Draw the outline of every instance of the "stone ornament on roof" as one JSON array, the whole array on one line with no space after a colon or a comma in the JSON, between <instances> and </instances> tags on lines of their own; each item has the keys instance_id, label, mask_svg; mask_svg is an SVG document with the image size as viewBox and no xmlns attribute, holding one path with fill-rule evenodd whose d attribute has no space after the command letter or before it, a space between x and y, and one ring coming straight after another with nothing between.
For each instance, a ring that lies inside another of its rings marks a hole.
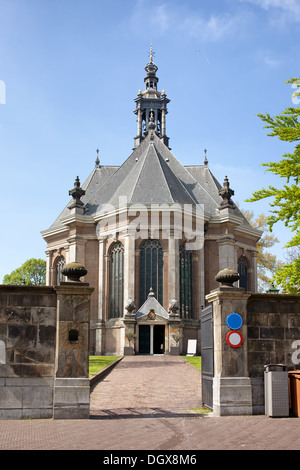
<instances>
[{"instance_id":1,"label":"stone ornament on roof","mask_svg":"<svg viewBox=\"0 0 300 470\"><path fill-rule=\"evenodd\" d=\"M99 149L96 150L97 154L97 157L95 161L95 168L100 168L100 164L99 153Z\"/></svg>"},{"instance_id":2,"label":"stone ornament on roof","mask_svg":"<svg viewBox=\"0 0 300 470\"><path fill-rule=\"evenodd\" d=\"M229 185L229 181L226 175L223 183L223 187L220 189L219 194L222 198L223 200L220 205L220 209L226 208L231 207L229 208L233 208L235 207L233 202L230 197L234 195L234 190L231 189Z\"/></svg>"},{"instance_id":3,"label":"stone ornament on roof","mask_svg":"<svg viewBox=\"0 0 300 470\"><path fill-rule=\"evenodd\" d=\"M206 149L204 150L205 154L204 165L208 165L207 154L207 150Z\"/></svg>"},{"instance_id":4,"label":"stone ornament on roof","mask_svg":"<svg viewBox=\"0 0 300 470\"><path fill-rule=\"evenodd\" d=\"M80 207L84 206L84 203L80 200L83 195L85 195L85 190L82 189L80 185L80 181L78 175L77 177L74 184L74 188L69 191L69 195L72 196L73 199L68 207L71 209L75 207Z\"/></svg>"}]
</instances>

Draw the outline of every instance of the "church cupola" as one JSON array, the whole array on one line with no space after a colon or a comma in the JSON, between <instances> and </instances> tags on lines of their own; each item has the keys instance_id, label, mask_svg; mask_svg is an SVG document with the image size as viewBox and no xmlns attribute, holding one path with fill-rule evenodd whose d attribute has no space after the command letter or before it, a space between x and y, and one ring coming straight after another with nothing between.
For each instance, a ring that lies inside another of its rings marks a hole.
<instances>
[{"instance_id":1,"label":"church cupola","mask_svg":"<svg viewBox=\"0 0 300 470\"><path fill-rule=\"evenodd\" d=\"M139 145L148 132L148 127L151 119L154 124L154 129L157 136L161 138L166 146L169 146L169 139L166 134L166 124L167 104L171 101L167 98L164 90L160 93L157 88L159 78L155 75L158 69L157 65L153 62L154 53L151 45L149 57L150 59L145 68L147 74L144 80L145 84L145 91L139 90L138 96L135 100L136 104L136 109L134 112L137 116L138 130L137 135L135 138L135 148Z\"/></svg>"}]
</instances>

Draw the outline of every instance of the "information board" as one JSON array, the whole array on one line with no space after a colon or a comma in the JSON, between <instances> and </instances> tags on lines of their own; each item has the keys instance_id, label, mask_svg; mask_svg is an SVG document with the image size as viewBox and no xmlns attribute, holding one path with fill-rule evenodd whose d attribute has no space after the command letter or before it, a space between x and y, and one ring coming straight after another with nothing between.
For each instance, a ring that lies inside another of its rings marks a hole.
<instances>
[{"instance_id":1,"label":"information board","mask_svg":"<svg viewBox=\"0 0 300 470\"><path fill-rule=\"evenodd\" d=\"M197 348L197 340L193 339L189 339L188 341L187 352L187 356L192 356L196 354Z\"/></svg>"}]
</instances>

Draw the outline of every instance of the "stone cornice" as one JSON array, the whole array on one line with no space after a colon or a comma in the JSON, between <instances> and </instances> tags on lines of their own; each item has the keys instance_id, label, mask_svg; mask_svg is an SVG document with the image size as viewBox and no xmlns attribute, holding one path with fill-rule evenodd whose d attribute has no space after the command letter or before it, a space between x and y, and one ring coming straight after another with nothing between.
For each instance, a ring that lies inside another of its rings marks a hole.
<instances>
[{"instance_id":1,"label":"stone cornice","mask_svg":"<svg viewBox=\"0 0 300 470\"><path fill-rule=\"evenodd\" d=\"M61 220L61 224L48 229L41 232L42 237L45 239L55 235L68 232L70 229L69 225L77 223L84 224L90 224L95 225L95 223L93 217L79 214L70 214L69 216L64 218Z\"/></svg>"},{"instance_id":2,"label":"stone cornice","mask_svg":"<svg viewBox=\"0 0 300 470\"><path fill-rule=\"evenodd\" d=\"M252 236L256 238L260 238L263 233L262 231L252 227L249 225L245 225L241 222L244 220L240 217L232 213L232 211L228 211L223 210L217 215L212 216L209 221L210 224L218 224L229 223L235 225L234 230L242 233L248 235Z\"/></svg>"},{"instance_id":3,"label":"stone cornice","mask_svg":"<svg viewBox=\"0 0 300 470\"><path fill-rule=\"evenodd\" d=\"M70 231L69 230L69 228L65 226L60 226L54 227L40 232L43 238L45 239L50 237L56 235Z\"/></svg>"}]
</instances>

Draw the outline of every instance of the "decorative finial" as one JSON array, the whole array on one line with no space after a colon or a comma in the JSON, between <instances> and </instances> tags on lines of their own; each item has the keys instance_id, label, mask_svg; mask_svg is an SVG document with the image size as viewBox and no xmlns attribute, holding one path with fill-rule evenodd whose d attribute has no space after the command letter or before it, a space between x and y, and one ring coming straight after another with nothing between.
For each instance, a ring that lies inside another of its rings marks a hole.
<instances>
[{"instance_id":1,"label":"decorative finial","mask_svg":"<svg viewBox=\"0 0 300 470\"><path fill-rule=\"evenodd\" d=\"M220 209L227 207L233 207L234 205L232 199L231 201L231 196L235 195L234 194L234 192L229 186L229 182L227 177L226 175L223 183L223 187L220 189L219 194L222 197L223 201L221 202Z\"/></svg>"},{"instance_id":2,"label":"decorative finial","mask_svg":"<svg viewBox=\"0 0 300 470\"><path fill-rule=\"evenodd\" d=\"M64 266L62 270L62 274L66 276L68 279L68 283L64 282L60 284L64 284L73 283L82 284L82 281L80 281L80 277L84 277L87 273L87 271L85 267L81 264L76 261L68 264ZM89 284L85 284L83 285L87 285Z\"/></svg>"},{"instance_id":3,"label":"decorative finial","mask_svg":"<svg viewBox=\"0 0 300 470\"><path fill-rule=\"evenodd\" d=\"M84 204L81 200L80 202L81 197L85 194L85 190L83 190L80 186L80 181L78 175L75 181L73 189L69 191L69 195L72 196L73 200L73 204L68 207L71 208L75 206L83 206Z\"/></svg>"},{"instance_id":4,"label":"decorative finial","mask_svg":"<svg viewBox=\"0 0 300 470\"><path fill-rule=\"evenodd\" d=\"M205 154L204 165L207 165L208 163L207 157L206 153L207 155L207 150L206 149L204 150Z\"/></svg>"},{"instance_id":5,"label":"decorative finial","mask_svg":"<svg viewBox=\"0 0 300 470\"><path fill-rule=\"evenodd\" d=\"M152 131L154 130L156 126L155 125L154 118L154 114L153 109L151 109L150 114L150 120L148 126L149 130Z\"/></svg>"},{"instance_id":6,"label":"decorative finial","mask_svg":"<svg viewBox=\"0 0 300 470\"><path fill-rule=\"evenodd\" d=\"M228 268L222 269L224 270L219 271L215 277L215 280L220 283L221 283L221 287L228 287L232 288L234 283L235 282L236 282L240 279L240 275L235 271Z\"/></svg>"},{"instance_id":7,"label":"decorative finial","mask_svg":"<svg viewBox=\"0 0 300 470\"><path fill-rule=\"evenodd\" d=\"M96 151L97 153L97 157L95 163L95 167L98 168L100 167L99 151L98 147Z\"/></svg>"},{"instance_id":8,"label":"decorative finial","mask_svg":"<svg viewBox=\"0 0 300 470\"><path fill-rule=\"evenodd\" d=\"M153 62L153 58L155 53L154 52L151 43L151 46L149 56L150 60L147 64L145 68L146 71L149 77L150 74L151 76L155 75L158 69L157 65Z\"/></svg>"},{"instance_id":9,"label":"decorative finial","mask_svg":"<svg viewBox=\"0 0 300 470\"><path fill-rule=\"evenodd\" d=\"M150 53L149 54L150 62L154 61L153 60L153 59L155 52L154 53L152 45L151 43Z\"/></svg>"},{"instance_id":10,"label":"decorative finial","mask_svg":"<svg viewBox=\"0 0 300 470\"><path fill-rule=\"evenodd\" d=\"M151 287L148 295L148 299L150 297L155 297L155 295L152 287Z\"/></svg>"}]
</instances>

